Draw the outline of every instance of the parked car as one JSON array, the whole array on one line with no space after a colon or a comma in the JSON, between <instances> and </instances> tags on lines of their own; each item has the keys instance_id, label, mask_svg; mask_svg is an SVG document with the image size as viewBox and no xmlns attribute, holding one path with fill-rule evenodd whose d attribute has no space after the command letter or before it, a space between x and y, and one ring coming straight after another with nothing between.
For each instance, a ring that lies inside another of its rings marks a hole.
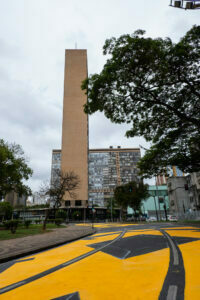
<instances>
[{"instance_id":1,"label":"parked car","mask_svg":"<svg viewBox=\"0 0 200 300\"><path fill-rule=\"evenodd\" d=\"M156 217L152 216L148 218L147 221L149 222L153 222L157 221Z\"/></svg>"},{"instance_id":2,"label":"parked car","mask_svg":"<svg viewBox=\"0 0 200 300\"><path fill-rule=\"evenodd\" d=\"M178 221L177 217L174 215L169 215L168 218L169 221L174 222Z\"/></svg>"}]
</instances>

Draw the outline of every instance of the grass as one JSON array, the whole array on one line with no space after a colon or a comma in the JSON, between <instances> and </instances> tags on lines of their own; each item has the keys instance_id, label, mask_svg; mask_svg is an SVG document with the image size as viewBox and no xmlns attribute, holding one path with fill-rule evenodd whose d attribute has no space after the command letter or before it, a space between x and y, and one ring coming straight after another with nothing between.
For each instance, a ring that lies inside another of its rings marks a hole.
<instances>
[{"instance_id":1,"label":"grass","mask_svg":"<svg viewBox=\"0 0 200 300\"><path fill-rule=\"evenodd\" d=\"M13 239L27 236L32 235L46 233L52 231L52 229L57 228L63 228L67 226L61 225L59 227L52 223L50 223L46 225L46 229L44 232L42 229L42 224L36 225L38 224L31 224L28 229L23 226L19 226L14 234L9 230L0 230L0 240L2 240Z\"/></svg>"},{"instance_id":2,"label":"grass","mask_svg":"<svg viewBox=\"0 0 200 300\"><path fill-rule=\"evenodd\" d=\"M179 221L179 223L186 224L199 224L200 226L200 220L186 220L184 221Z\"/></svg>"}]
</instances>

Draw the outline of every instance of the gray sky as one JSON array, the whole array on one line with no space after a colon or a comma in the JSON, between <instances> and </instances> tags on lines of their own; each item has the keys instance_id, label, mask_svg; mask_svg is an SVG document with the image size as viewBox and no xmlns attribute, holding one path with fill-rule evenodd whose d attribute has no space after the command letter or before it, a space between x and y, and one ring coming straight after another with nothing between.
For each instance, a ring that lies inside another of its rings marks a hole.
<instances>
[{"instance_id":1,"label":"gray sky","mask_svg":"<svg viewBox=\"0 0 200 300\"><path fill-rule=\"evenodd\" d=\"M176 42L193 24L199 24L200 16L200 11L187 11L168 7L169 0L83 0L0 0L0 115L0 137L9 142L15 142L22 145L34 173L33 177L28 183L34 192L38 189L41 182L50 177L51 157L51 151L61 147L61 133L64 71L64 49L75 48L75 42L80 49L84 48L88 50L88 62L89 74L100 71L106 59L102 54L102 49L105 39L113 36L118 37L123 34L133 32L138 29L143 29L147 31L147 35L153 37L170 37ZM124 137L127 126L111 124L102 114L97 113L90 117L90 148L114 146L136 147L140 145L147 146L146 142L141 138L128 139Z\"/></svg>"}]
</instances>

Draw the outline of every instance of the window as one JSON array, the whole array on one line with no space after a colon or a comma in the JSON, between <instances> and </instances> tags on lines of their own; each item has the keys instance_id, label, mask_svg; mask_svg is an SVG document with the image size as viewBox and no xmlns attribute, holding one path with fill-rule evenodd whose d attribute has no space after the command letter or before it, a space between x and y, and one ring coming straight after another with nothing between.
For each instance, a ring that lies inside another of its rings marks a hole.
<instances>
[{"instance_id":1,"label":"window","mask_svg":"<svg viewBox=\"0 0 200 300\"><path fill-rule=\"evenodd\" d=\"M81 206L82 205L82 201L80 200L76 200L75 202L75 206Z\"/></svg>"},{"instance_id":2,"label":"window","mask_svg":"<svg viewBox=\"0 0 200 300\"><path fill-rule=\"evenodd\" d=\"M66 200L68 201L65 201L65 206L67 207L71 206L71 204L70 200Z\"/></svg>"}]
</instances>

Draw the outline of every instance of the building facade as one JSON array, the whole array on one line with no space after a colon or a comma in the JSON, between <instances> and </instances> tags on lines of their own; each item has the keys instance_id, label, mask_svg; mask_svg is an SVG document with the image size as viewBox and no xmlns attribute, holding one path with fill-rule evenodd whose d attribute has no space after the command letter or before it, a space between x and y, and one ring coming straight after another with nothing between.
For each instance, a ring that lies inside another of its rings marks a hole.
<instances>
[{"instance_id":1,"label":"building facade","mask_svg":"<svg viewBox=\"0 0 200 300\"><path fill-rule=\"evenodd\" d=\"M87 207L88 202L88 118L83 109L83 105L87 103L87 96L81 88L82 81L87 78L87 50L76 50L65 50L65 65L64 86L63 109L62 139L61 157L57 161L60 159L61 169L63 173L72 171L79 176L81 182L80 187L77 191L77 200L70 198L69 194L66 193L63 200L71 202L74 207L75 201L79 201L79 206L83 207ZM56 160L59 153L54 153L53 159Z\"/></svg>"},{"instance_id":2,"label":"building facade","mask_svg":"<svg viewBox=\"0 0 200 300\"><path fill-rule=\"evenodd\" d=\"M141 156L139 148L120 148L122 147L115 148L111 147L106 149L89 149L88 162L89 177L88 188L89 191L88 204L89 207L95 206L102 207L106 207L107 200L113 197L115 187L122 184L125 184L131 181L139 181L138 170L136 165L139 160ZM61 150L53 150L52 157L52 180L55 173L54 170L61 168ZM72 207L76 206L76 199L75 203L71 202L66 202Z\"/></svg>"},{"instance_id":3,"label":"building facade","mask_svg":"<svg viewBox=\"0 0 200 300\"><path fill-rule=\"evenodd\" d=\"M200 172L195 172L186 176L186 178L188 186L189 197L191 209L194 211L200 210Z\"/></svg>"},{"instance_id":4,"label":"building facade","mask_svg":"<svg viewBox=\"0 0 200 300\"><path fill-rule=\"evenodd\" d=\"M77 198L73 199L66 193L63 200L63 206L84 208L93 206L106 207L106 201L112 197L116 186L133 181L138 180L138 170L136 165L140 158L140 149L136 148L131 148L123 149L119 147L115 149L111 147L107 149L94 149L88 150L88 116L83 112L83 107L87 102L87 95L81 89L81 84L83 80L87 78L87 54L86 50L78 50L66 50L65 55L65 66L64 87L63 110L62 141L61 150L53 150L52 157L51 182L55 179L57 169L61 170L63 173L73 171L80 179L80 187L77 193Z\"/></svg>"},{"instance_id":5,"label":"building facade","mask_svg":"<svg viewBox=\"0 0 200 300\"><path fill-rule=\"evenodd\" d=\"M5 197L5 201L10 203L13 207L24 206L26 206L26 202L28 197L26 195L18 196L20 195L13 191L9 192Z\"/></svg>"},{"instance_id":6,"label":"building facade","mask_svg":"<svg viewBox=\"0 0 200 300\"><path fill-rule=\"evenodd\" d=\"M96 206L105 207L107 203L107 200L113 197L115 187L119 185L125 184L131 181L139 181L138 170L136 165L139 160L141 156L139 148L121 148L119 145L117 149L112 147L105 149L90 149L89 152L89 206Z\"/></svg>"},{"instance_id":7,"label":"building facade","mask_svg":"<svg viewBox=\"0 0 200 300\"><path fill-rule=\"evenodd\" d=\"M166 174L160 175L159 174L156 178L156 185L166 185L167 183L167 181L168 177L174 176L175 177L185 176L185 174L176 166L172 166L167 168L168 170L168 176L165 175Z\"/></svg>"},{"instance_id":8,"label":"building facade","mask_svg":"<svg viewBox=\"0 0 200 300\"><path fill-rule=\"evenodd\" d=\"M187 180L185 176L180 176L178 177L169 177L167 181L168 191L169 195L170 211L172 213L177 215L179 214L183 214L187 212L191 209L190 201L189 197L188 186Z\"/></svg>"}]
</instances>

